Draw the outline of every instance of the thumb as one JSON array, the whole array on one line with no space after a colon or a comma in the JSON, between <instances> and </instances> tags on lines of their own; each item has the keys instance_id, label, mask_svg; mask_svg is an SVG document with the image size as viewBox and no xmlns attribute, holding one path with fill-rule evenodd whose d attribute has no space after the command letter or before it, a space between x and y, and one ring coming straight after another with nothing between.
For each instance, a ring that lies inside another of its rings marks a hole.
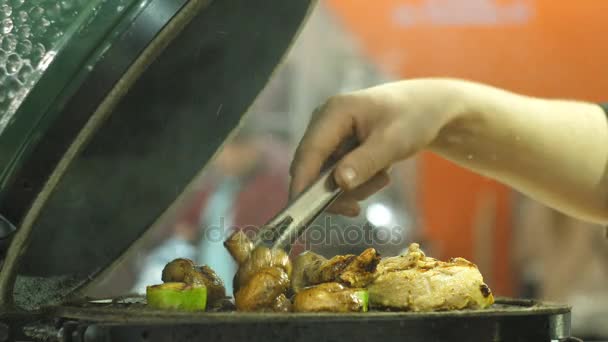
<instances>
[{"instance_id":1,"label":"thumb","mask_svg":"<svg viewBox=\"0 0 608 342\"><path fill-rule=\"evenodd\" d=\"M370 137L363 143L346 155L337 165L335 177L336 181L341 188L345 190L352 190L369 180L381 171L388 168L395 160L391 145L390 147L380 141L381 139Z\"/></svg>"}]
</instances>

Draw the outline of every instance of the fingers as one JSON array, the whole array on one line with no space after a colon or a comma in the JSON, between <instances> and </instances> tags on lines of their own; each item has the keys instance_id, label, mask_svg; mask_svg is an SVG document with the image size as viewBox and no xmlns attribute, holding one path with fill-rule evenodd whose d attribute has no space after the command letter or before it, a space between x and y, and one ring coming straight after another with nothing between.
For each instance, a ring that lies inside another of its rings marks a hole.
<instances>
[{"instance_id":1,"label":"fingers","mask_svg":"<svg viewBox=\"0 0 608 342\"><path fill-rule=\"evenodd\" d=\"M296 151L291 167L290 172L292 179L290 186L290 198L296 195L318 177L324 163L338 148L342 141L353 134L354 121L348 110L348 106L336 104L334 100L319 108L314 115Z\"/></svg>"},{"instance_id":2,"label":"fingers","mask_svg":"<svg viewBox=\"0 0 608 342\"><path fill-rule=\"evenodd\" d=\"M390 180L389 176L386 171L382 170L378 174L374 175L371 179L354 189L346 193L347 196L356 200L361 201L366 199L370 196L379 191L385 187L389 184Z\"/></svg>"},{"instance_id":3,"label":"fingers","mask_svg":"<svg viewBox=\"0 0 608 342\"><path fill-rule=\"evenodd\" d=\"M341 188L347 191L352 191L369 181L376 175L381 173L381 171L389 168L395 160L395 146L389 146L379 133L378 135L371 135L364 143L346 155L339 163L336 169L336 181ZM373 182L370 184L377 184Z\"/></svg>"},{"instance_id":4,"label":"fingers","mask_svg":"<svg viewBox=\"0 0 608 342\"><path fill-rule=\"evenodd\" d=\"M383 170L368 181L352 191L344 193L341 197L328 208L328 212L348 216L357 216L361 210L358 202L366 199L388 185L390 181L387 171Z\"/></svg>"},{"instance_id":5,"label":"fingers","mask_svg":"<svg viewBox=\"0 0 608 342\"><path fill-rule=\"evenodd\" d=\"M343 199L342 197L334 203L327 210L329 213L347 216L350 217L355 217L359 215L361 209L358 201L352 198L344 197Z\"/></svg>"}]
</instances>

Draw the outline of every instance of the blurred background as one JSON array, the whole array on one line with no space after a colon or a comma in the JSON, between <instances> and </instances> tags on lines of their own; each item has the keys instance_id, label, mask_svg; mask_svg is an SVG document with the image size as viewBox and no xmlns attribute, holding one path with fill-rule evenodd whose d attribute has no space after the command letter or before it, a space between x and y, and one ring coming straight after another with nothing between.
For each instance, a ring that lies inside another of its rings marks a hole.
<instances>
[{"instance_id":1,"label":"blurred background","mask_svg":"<svg viewBox=\"0 0 608 342\"><path fill-rule=\"evenodd\" d=\"M288 170L294 150L306 127L312 110L331 95L403 78L441 76L465 78L536 96L570 98L599 102L608 100L608 40L608 0L569 1L541 0L321 0L290 52L250 111L237 134L232 137L194 183L187 199L181 202L173 219L157 224L103 286L106 293L110 283L115 294L146 291L144 286L160 282L160 272L167 262L178 257L186 257L211 266L222 276L230 293L236 267L222 245L223 239L234 229L253 229L262 224L287 203ZM386 256L399 254L412 242L419 242L428 255L443 259L459 256L475 262L494 293L500 296L538 298L573 305L573 334L590 339L608 337L608 242L602 229L559 214L491 180L478 176L432 154L424 153L392 169L392 183L387 189L366 201L361 215L353 219L330 216L320 217L294 251L310 249L327 256L359 252L371 245ZM328 229L337 233L329 239L326 233Z\"/></svg>"}]
</instances>

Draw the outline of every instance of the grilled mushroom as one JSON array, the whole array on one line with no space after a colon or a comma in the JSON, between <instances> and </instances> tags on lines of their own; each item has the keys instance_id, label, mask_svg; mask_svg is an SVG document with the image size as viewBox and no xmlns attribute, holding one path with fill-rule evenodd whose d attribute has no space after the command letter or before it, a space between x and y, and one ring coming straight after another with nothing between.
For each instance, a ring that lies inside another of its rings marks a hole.
<instances>
[{"instance_id":1,"label":"grilled mushroom","mask_svg":"<svg viewBox=\"0 0 608 342\"><path fill-rule=\"evenodd\" d=\"M333 282L331 283L325 283L315 286L303 289L295 295L294 300L293 310L297 312L366 312L368 308L368 294L367 290L359 288L349 288L337 283Z\"/></svg>"},{"instance_id":2,"label":"grilled mushroom","mask_svg":"<svg viewBox=\"0 0 608 342\"><path fill-rule=\"evenodd\" d=\"M253 250L253 244L244 233L238 231L225 242L226 247L240 266L235 277L234 286L235 302L237 310L242 311L279 311L283 312L291 310L291 304L286 296L289 286L289 279L292 269L291 262L286 252L280 249L271 249L261 246Z\"/></svg>"},{"instance_id":3,"label":"grilled mushroom","mask_svg":"<svg viewBox=\"0 0 608 342\"><path fill-rule=\"evenodd\" d=\"M207 289L207 301L211 304L226 297L225 288L224 284L220 277L209 267L206 265L199 266L195 265L193 261L188 259L180 258L172 261L165 266L162 273L162 278L163 282L180 282L195 285L204 285Z\"/></svg>"}]
</instances>

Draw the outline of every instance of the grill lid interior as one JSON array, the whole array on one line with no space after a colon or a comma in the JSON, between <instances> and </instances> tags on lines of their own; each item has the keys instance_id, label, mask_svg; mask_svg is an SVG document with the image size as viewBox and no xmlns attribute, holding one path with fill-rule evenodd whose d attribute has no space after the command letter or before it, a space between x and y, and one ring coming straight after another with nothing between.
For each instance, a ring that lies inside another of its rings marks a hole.
<instances>
[{"instance_id":1,"label":"grill lid interior","mask_svg":"<svg viewBox=\"0 0 608 342\"><path fill-rule=\"evenodd\" d=\"M77 30L69 27L61 32L53 54L46 54L47 61L27 88L21 103L13 102L12 121L0 133L0 139L10 142L11 135L20 139L10 152L19 157L0 164L4 175L0 201L0 212L19 226L0 276L1 304L5 309L15 303L26 308L58 303L92 279L125 252L175 200L212 157L240 121L283 57L310 10L311 1L249 0L214 1L198 0L101 0L98 6L85 6L83 0L61 1L81 5L75 16L89 19ZM69 43L82 41L93 36L100 38L87 54L80 50L85 46ZM38 125L20 119L24 112L38 114ZM73 76L50 82L69 66L73 66ZM48 96L53 84L60 90Z\"/></svg>"}]
</instances>

